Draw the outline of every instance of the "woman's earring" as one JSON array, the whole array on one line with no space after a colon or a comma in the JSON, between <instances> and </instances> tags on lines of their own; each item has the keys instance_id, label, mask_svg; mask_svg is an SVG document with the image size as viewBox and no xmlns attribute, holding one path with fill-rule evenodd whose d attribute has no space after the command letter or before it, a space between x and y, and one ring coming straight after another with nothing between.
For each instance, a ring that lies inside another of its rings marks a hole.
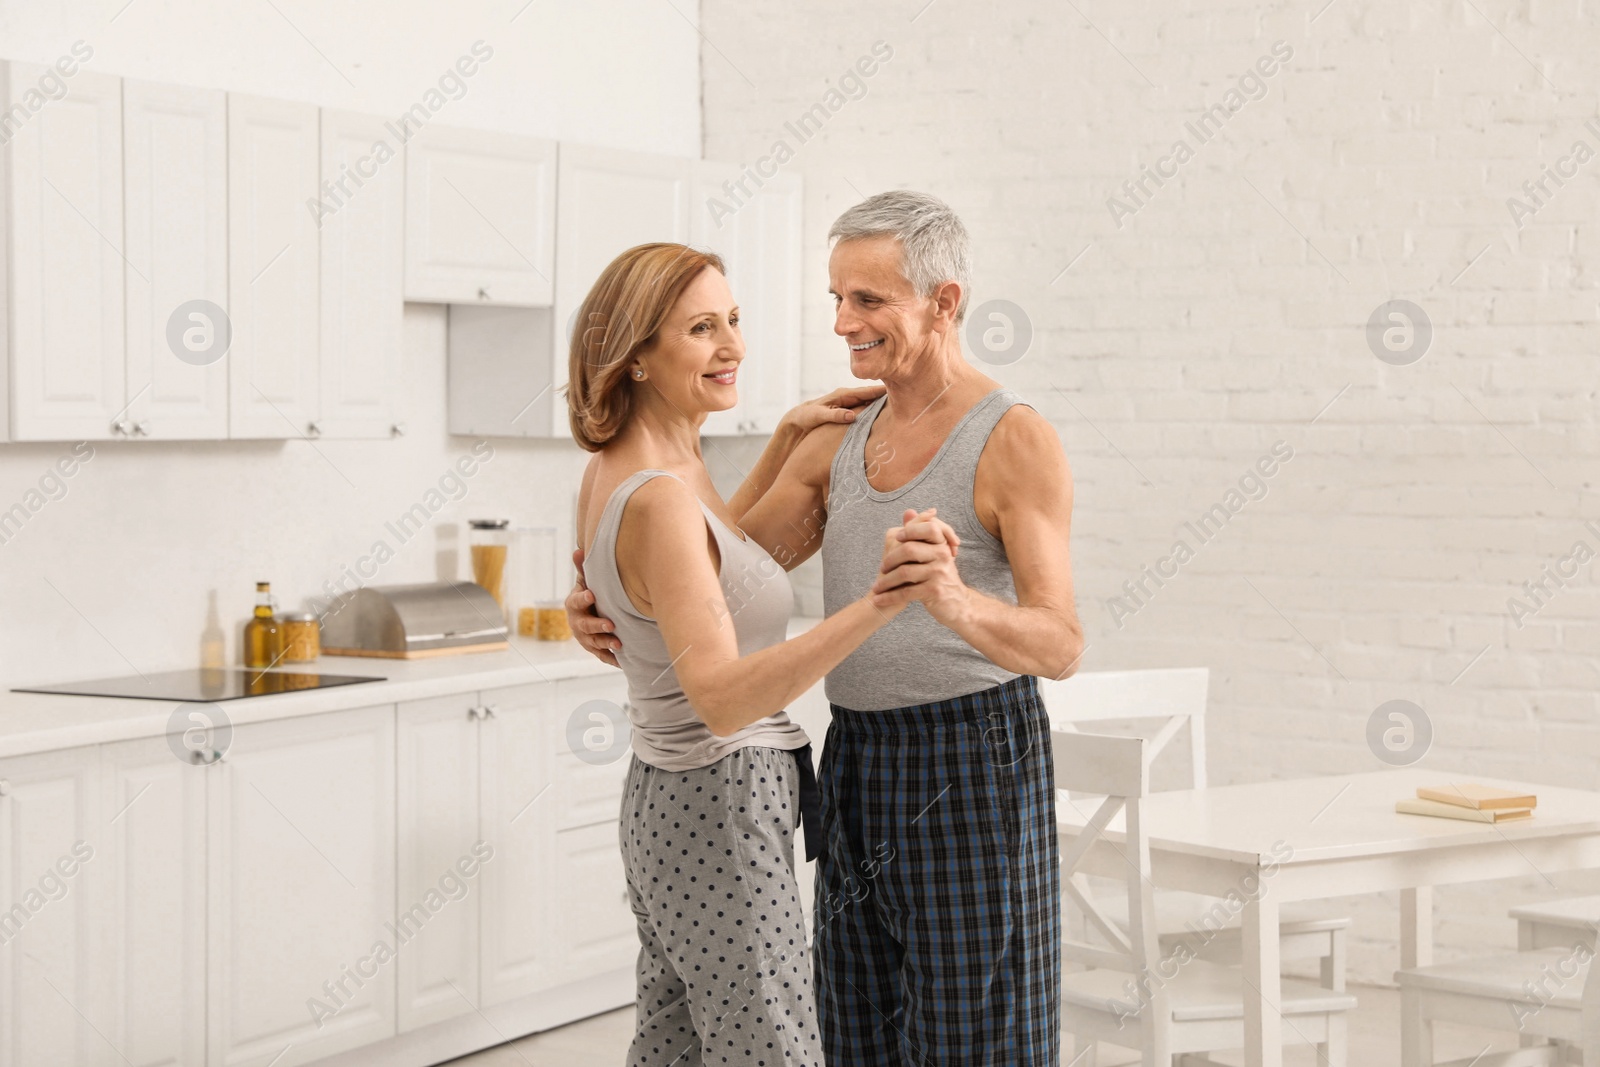
<instances>
[{"instance_id":1,"label":"woman's earring","mask_svg":"<svg viewBox=\"0 0 1600 1067\"><path fill-rule=\"evenodd\" d=\"M639 369L635 369L633 373L635 379L639 380L643 380L644 376L644 372Z\"/></svg>"}]
</instances>

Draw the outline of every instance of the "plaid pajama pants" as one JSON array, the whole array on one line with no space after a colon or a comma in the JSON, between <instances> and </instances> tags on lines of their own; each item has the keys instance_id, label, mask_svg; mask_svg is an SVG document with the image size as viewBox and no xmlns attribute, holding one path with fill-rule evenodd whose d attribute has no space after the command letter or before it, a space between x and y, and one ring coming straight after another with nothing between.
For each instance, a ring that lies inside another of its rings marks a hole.
<instances>
[{"instance_id":1,"label":"plaid pajama pants","mask_svg":"<svg viewBox=\"0 0 1600 1067\"><path fill-rule=\"evenodd\" d=\"M857 712L834 705L819 772L824 846L818 861L814 948L819 1019L828 1067L1057 1067L1059 1057L1060 909L1054 785L1048 724L1034 677L1022 676L995 688L949 700L887 711Z\"/></svg>"}]
</instances>

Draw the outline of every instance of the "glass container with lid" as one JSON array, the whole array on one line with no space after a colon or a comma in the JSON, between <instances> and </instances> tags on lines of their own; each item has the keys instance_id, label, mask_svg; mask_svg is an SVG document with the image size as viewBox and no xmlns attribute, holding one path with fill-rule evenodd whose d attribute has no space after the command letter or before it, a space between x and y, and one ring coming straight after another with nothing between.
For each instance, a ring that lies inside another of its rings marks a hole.
<instances>
[{"instance_id":1,"label":"glass container with lid","mask_svg":"<svg viewBox=\"0 0 1600 1067\"><path fill-rule=\"evenodd\" d=\"M511 536L509 519L476 519L469 521L469 548L472 565L473 580L491 594L504 611L506 607L506 574Z\"/></svg>"}]
</instances>

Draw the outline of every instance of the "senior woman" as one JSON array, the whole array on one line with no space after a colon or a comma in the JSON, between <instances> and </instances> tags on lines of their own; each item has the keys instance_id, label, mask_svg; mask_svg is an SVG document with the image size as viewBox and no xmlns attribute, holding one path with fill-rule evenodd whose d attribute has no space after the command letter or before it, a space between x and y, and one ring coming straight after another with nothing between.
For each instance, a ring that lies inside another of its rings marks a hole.
<instances>
[{"instance_id":1,"label":"senior woman","mask_svg":"<svg viewBox=\"0 0 1600 1067\"><path fill-rule=\"evenodd\" d=\"M696 1067L703 1063L823 1065L805 931L794 866L794 829L810 811L814 790L808 738L783 710L906 606L916 573L890 569L896 589L862 596L796 639L784 641L793 598L785 571L801 558L776 559L738 526L799 440L815 425L854 419L854 409L881 395L881 387L842 390L788 412L748 480L728 503L718 495L701 457L699 430L707 414L736 404L738 367L745 356L737 309L718 256L661 242L628 249L603 270L580 309L570 353L568 404L573 437L593 455L584 474L577 511L585 577L600 610L614 622L622 645L615 655L628 680L633 753L623 798L619 836L641 945L637 968L637 1027L627 1063L641 1067ZM886 532L886 551L902 537L938 541L940 552L956 552L955 534L927 512L905 529Z\"/></svg>"}]
</instances>

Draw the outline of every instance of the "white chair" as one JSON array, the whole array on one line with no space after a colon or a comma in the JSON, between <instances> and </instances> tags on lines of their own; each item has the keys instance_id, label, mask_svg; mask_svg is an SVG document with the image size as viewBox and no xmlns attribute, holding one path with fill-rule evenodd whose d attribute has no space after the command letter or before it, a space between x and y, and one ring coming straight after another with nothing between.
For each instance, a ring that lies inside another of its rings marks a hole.
<instances>
[{"instance_id":1,"label":"white chair","mask_svg":"<svg viewBox=\"0 0 1600 1067\"><path fill-rule=\"evenodd\" d=\"M1098 1040L1138 1050L1144 1067L1191 1067L1215 1063L1208 1053L1244 1047L1244 975L1240 968L1182 955L1161 956L1156 929L1155 893L1150 878L1150 849L1142 817L1142 800L1149 792L1149 766L1144 738L1052 732L1053 756L1058 787L1105 796L1085 830L1063 846L1063 873L1068 897L1105 941L1105 946L1064 937L1063 960L1093 968L1062 975L1062 1023L1075 1042L1062 1061L1077 1067L1094 1067ZM1322 1061L1332 1067L1346 1067L1346 1013L1356 1005L1354 996L1296 979L1283 979L1280 1003L1286 1041L1316 1043ZM1073 882L1090 848L1113 848L1126 870L1124 881L1129 924L1126 933ZM1121 813L1120 843L1112 840Z\"/></svg>"},{"instance_id":2,"label":"white chair","mask_svg":"<svg viewBox=\"0 0 1600 1067\"><path fill-rule=\"evenodd\" d=\"M1512 908L1509 915L1518 922L1518 948L1523 951L1549 947L1571 947L1575 938L1586 938L1590 948L1595 948L1595 926L1600 923L1600 895L1552 901Z\"/></svg>"},{"instance_id":3,"label":"white chair","mask_svg":"<svg viewBox=\"0 0 1600 1067\"><path fill-rule=\"evenodd\" d=\"M1187 727L1190 757L1189 788L1206 788L1206 711L1209 677L1207 667L1080 672L1062 680L1040 679L1041 696L1053 729L1076 732L1080 724L1156 720L1159 724L1147 743L1151 762ZM1210 934L1217 920L1216 899L1184 891L1160 890L1156 899L1156 922L1163 953L1174 952L1180 941L1195 942L1191 932L1199 927L1209 931L1198 954L1216 963L1237 964L1242 958L1242 937L1238 915L1225 916L1226 926ZM1340 991L1345 989L1348 917L1323 915L1314 904L1289 904L1284 910L1280 925L1280 960L1317 959L1323 987ZM1114 899L1101 906L1126 929L1128 918Z\"/></svg>"},{"instance_id":4,"label":"white chair","mask_svg":"<svg viewBox=\"0 0 1600 1067\"><path fill-rule=\"evenodd\" d=\"M1592 966L1596 930L1592 925L1566 944L1397 972L1402 1012L1401 1067L1550 1067L1578 1063L1600 1065L1600 967ZM1525 1046L1513 1051L1436 1064L1433 1058L1433 1027L1437 1021L1483 1028L1502 1027L1521 1036ZM1546 1042L1530 1046L1529 1040Z\"/></svg>"}]
</instances>

